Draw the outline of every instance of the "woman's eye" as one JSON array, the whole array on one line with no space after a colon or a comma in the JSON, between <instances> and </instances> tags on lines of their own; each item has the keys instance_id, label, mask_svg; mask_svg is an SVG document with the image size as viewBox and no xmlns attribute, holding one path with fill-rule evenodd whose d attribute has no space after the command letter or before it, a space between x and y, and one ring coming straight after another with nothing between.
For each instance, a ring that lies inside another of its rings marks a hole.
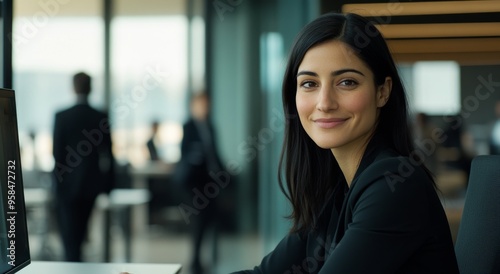
<instances>
[{"instance_id":1,"label":"woman's eye","mask_svg":"<svg viewBox=\"0 0 500 274\"><path fill-rule=\"evenodd\" d=\"M340 82L340 85L343 86L353 86L357 85L357 82L353 80L347 79L348 80L344 80Z\"/></svg>"},{"instance_id":2,"label":"woman's eye","mask_svg":"<svg viewBox=\"0 0 500 274\"><path fill-rule=\"evenodd\" d=\"M306 81L302 83L301 86L305 88L311 88L315 86L315 83L311 81Z\"/></svg>"}]
</instances>

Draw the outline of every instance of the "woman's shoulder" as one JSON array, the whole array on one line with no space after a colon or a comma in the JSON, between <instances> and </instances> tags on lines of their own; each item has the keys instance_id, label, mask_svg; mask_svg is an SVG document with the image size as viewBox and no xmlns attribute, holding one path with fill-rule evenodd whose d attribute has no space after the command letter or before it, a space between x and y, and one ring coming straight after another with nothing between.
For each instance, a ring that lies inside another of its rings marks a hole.
<instances>
[{"instance_id":1,"label":"woman's shoulder","mask_svg":"<svg viewBox=\"0 0 500 274\"><path fill-rule=\"evenodd\" d=\"M420 165L408 157L396 156L389 157L383 157L374 161L362 171L356 180L351 186L346 203L353 211L369 213L364 215L368 218L375 216L378 218L384 217L386 222L393 221L400 221L410 216L416 217L410 221L416 227L420 227L424 221L428 220L429 207L439 204L437 194L434 188L433 180L427 173L421 164Z\"/></svg>"},{"instance_id":2,"label":"woman's shoulder","mask_svg":"<svg viewBox=\"0 0 500 274\"><path fill-rule=\"evenodd\" d=\"M363 170L360 173L352 187L360 190L365 189L368 187L380 187L382 185L392 192L401 187L414 191L423 190L433 186L433 179L426 171L421 160L414 157L407 157L395 155L383 155L377 158Z\"/></svg>"}]
</instances>

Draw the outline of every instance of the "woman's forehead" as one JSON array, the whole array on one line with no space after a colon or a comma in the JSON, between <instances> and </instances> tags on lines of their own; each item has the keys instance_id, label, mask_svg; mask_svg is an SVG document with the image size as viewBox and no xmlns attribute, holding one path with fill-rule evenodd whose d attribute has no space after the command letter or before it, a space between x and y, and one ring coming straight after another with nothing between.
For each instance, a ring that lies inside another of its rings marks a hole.
<instances>
[{"instance_id":1,"label":"woman's forehead","mask_svg":"<svg viewBox=\"0 0 500 274\"><path fill-rule=\"evenodd\" d=\"M354 49L342 41L334 40L329 40L331 41L324 42L314 46L309 49L304 56L298 67L298 72L302 70L311 70L324 69L333 70L349 68L353 68L367 72L367 70L371 72L367 65L358 57Z\"/></svg>"}]
</instances>

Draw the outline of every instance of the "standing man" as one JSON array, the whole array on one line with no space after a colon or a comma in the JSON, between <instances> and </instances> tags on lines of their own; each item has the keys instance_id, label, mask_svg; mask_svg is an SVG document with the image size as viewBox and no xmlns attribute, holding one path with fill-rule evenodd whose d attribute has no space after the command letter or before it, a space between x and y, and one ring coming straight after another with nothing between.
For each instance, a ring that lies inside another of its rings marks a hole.
<instances>
[{"instance_id":1,"label":"standing man","mask_svg":"<svg viewBox=\"0 0 500 274\"><path fill-rule=\"evenodd\" d=\"M73 76L73 85L76 96L76 105L55 114L55 119L53 141L53 153L55 161L54 177L55 181L55 201L57 218L64 248L66 261L82 261L82 244L86 237L89 218L96 198L100 192L109 192L112 188L114 177L113 159L108 115L93 108L88 103L88 99L91 89L91 76L81 72Z\"/></svg>"},{"instance_id":2,"label":"standing man","mask_svg":"<svg viewBox=\"0 0 500 274\"><path fill-rule=\"evenodd\" d=\"M153 161L158 161L160 160L155 142L155 139L157 135L159 128L159 122L155 121L153 121L153 122L151 125L152 134L150 138L147 143L147 147L150 155L150 160Z\"/></svg>"},{"instance_id":3,"label":"standing man","mask_svg":"<svg viewBox=\"0 0 500 274\"><path fill-rule=\"evenodd\" d=\"M193 191L195 190L203 192L206 184L214 181L209 174L215 174L222 170L221 162L217 152L214 129L209 120L209 112L210 108L209 99L206 93L199 93L192 96L190 104L191 118L183 125L183 138L181 144L181 160L177 172L183 174L179 180L187 189L191 195L195 195ZM191 228L193 244L193 251L191 261L191 270L193 274L200 274L205 273L201 261L201 247L206 230L211 224L217 229L216 225L217 211L217 197L207 202L207 205L196 214L191 216L191 220L190 224ZM217 230L215 230L213 252L213 259L215 263L217 253Z\"/></svg>"}]
</instances>

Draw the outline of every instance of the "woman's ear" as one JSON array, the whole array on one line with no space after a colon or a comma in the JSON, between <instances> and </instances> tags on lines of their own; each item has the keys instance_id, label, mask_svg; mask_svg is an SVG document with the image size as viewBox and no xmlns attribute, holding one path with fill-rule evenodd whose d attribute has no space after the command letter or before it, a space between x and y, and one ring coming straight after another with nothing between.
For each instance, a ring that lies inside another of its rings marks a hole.
<instances>
[{"instance_id":1,"label":"woman's ear","mask_svg":"<svg viewBox=\"0 0 500 274\"><path fill-rule=\"evenodd\" d=\"M391 93L392 89L392 78L388 76L388 77L385 78L385 82L382 85L378 86L377 95L377 107L384 107L387 102Z\"/></svg>"}]
</instances>

